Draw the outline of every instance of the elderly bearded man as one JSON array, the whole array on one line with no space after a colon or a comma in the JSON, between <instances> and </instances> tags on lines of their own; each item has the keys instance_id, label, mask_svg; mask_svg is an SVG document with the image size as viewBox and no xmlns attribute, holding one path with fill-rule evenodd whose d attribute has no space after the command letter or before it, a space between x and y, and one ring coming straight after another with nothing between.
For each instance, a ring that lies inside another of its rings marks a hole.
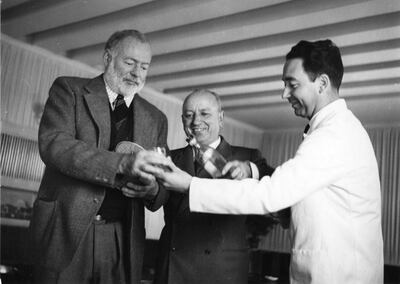
<instances>
[{"instance_id":1,"label":"elderly bearded man","mask_svg":"<svg viewBox=\"0 0 400 284\"><path fill-rule=\"evenodd\" d=\"M163 191L156 182L154 176L144 173L141 169L146 162L147 152L143 151L136 154L124 154L115 152L115 146L121 141L133 141L146 148L158 146L166 146L167 130L167 121L164 114L138 94L144 85L151 58L150 46L143 34L134 30L125 30L114 33L106 43L103 57L105 68L104 74L92 79L69 77L58 77L51 88L39 129L39 151L46 168L34 206L33 217L30 227L35 258L34 279L36 283L140 283L143 259L145 235L144 222L144 204L154 211L163 204ZM127 179L136 182L127 184Z\"/></svg>"}]
</instances>

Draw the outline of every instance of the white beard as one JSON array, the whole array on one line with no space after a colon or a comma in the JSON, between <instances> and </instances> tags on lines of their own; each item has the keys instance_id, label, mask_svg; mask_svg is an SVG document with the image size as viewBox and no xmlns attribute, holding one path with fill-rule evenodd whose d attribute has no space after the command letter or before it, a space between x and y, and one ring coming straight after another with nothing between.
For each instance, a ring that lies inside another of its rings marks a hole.
<instances>
[{"instance_id":1,"label":"white beard","mask_svg":"<svg viewBox=\"0 0 400 284\"><path fill-rule=\"evenodd\" d=\"M111 63L108 70L106 70L105 77L107 83L112 90L117 93L126 96L133 95L139 92L143 89L145 82L140 82L139 85L129 85L120 78L115 70L113 65Z\"/></svg>"}]
</instances>

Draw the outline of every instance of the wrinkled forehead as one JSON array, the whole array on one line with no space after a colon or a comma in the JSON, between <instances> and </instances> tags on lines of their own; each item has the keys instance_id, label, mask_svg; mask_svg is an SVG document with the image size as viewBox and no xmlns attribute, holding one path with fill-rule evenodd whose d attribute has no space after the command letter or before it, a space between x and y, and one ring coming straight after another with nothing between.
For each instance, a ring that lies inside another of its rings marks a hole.
<instances>
[{"instance_id":1,"label":"wrinkled forehead","mask_svg":"<svg viewBox=\"0 0 400 284\"><path fill-rule=\"evenodd\" d=\"M217 99L212 94L205 92L197 92L199 93L194 93L188 96L185 100L182 108L183 112L189 111L200 110L214 110L218 111L219 109L219 105Z\"/></svg>"},{"instance_id":2,"label":"wrinkled forehead","mask_svg":"<svg viewBox=\"0 0 400 284\"><path fill-rule=\"evenodd\" d=\"M116 53L122 56L125 56L134 58L141 62L150 64L149 63L151 62L152 54L151 49L149 44L145 42L143 42L133 37L127 37L120 41L121 42L116 45L114 49Z\"/></svg>"}]
</instances>

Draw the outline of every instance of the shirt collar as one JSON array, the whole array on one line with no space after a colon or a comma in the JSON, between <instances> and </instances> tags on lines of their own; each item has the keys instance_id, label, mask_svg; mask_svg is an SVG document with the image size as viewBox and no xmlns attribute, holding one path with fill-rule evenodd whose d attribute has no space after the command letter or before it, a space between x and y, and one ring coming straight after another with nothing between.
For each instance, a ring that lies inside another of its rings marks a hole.
<instances>
[{"instance_id":1,"label":"shirt collar","mask_svg":"<svg viewBox=\"0 0 400 284\"><path fill-rule=\"evenodd\" d=\"M213 142L208 145L209 146L214 149L216 149L219 145L221 142L221 138L219 135L217 140ZM193 147L192 146L193 159L195 159L195 151Z\"/></svg>"},{"instance_id":2,"label":"shirt collar","mask_svg":"<svg viewBox=\"0 0 400 284\"><path fill-rule=\"evenodd\" d=\"M221 137L219 136L217 137L219 138L215 141L209 144L210 147L216 149L219 145L221 142Z\"/></svg>"},{"instance_id":3,"label":"shirt collar","mask_svg":"<svg viewBox=\"0 0 400 284\"><path fill-rule=\"evenodd\" d=\"M347 107L346 103L344 99L338 99L330 103L317 112L311 119L309 122L310 128L307 134L309 135L312 131L318 127L320 123L326 119L328 117L342 110L347 109Z\"/></svg>"},{"instance_id":4,"label":"shirt collar","mask_svg":"<svg viewBox=\"0 0 400 284\"><path fill-rule=\"evenodd\" d=\"M221 138L222 137L218 136L218 139L208 145L210 147L214 149L216 149L219 145L221 142Z\"/></svg>"},{"instance_id":5,"label":"shirt collar","mask_svg":"<svg viewBox=\"0 0 400 284\"><path fill-rule=\"evenodd\" d=\"M118 95L118 94L111 89L105 80L104 79L107 95L108 93L108 97L112 110L115 108L114 103ZM133 95L124 96L124 100L127 107L129 108L132 102L135 95L136 94L131 94Z\"/></svg>"}]
</instances>

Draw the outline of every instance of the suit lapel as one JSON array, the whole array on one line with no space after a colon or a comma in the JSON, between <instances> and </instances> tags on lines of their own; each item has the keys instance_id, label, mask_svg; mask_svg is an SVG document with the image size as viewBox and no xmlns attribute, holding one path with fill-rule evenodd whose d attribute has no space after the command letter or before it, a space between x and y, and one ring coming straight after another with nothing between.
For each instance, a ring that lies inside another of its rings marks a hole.
<instances>
[{"instance_id":1,"label":"suit lapel","mask_svg":"<svg viewBox=\"0 0 400 284\"><path fill-rule=\"evenodd\" d=\"M144 100L136 93L133 102L133 142L137 143L147 149L149 144L150 145L154 144L154 136L151 135L152 129L148 128L152 125L151 121L153 120L152 114L148 110Z\"/></svg>"},{"instance_id":2,"label":"suit lapel","mask_svg":"<svg viewBox=\"0 0 400 284\"><path fill-rule=\"evenodd\" d=\"M108 149L110 144L111 126L110 105L107 92L106 93L105 84L102 75L100 75L89 82L86 87L87 92L84 96L90 113L94 120L99 130L98 147ZM132 100L133 108L133 141L141 145L146 148L153 142L154 138L150 135L151 131L142 125L151 125L152 115L148 110L143 99L136 93L133 102Z\"/></svg>"},{"instance_id":3,"label":"suit lapel","mask_svg":"<svg viewBox=\"0 0 400 284\"><path fill-rule=\"evenodd\" d=\"M110 144L111 126L111 122L109 101L104 82L102 75L101 75L91 80L85 87L87 92L84 96L87 106L92 117L97 127L98 131L98 137L97 139L98 147L104 149L108 149Z\"/></svg>"},{"instance_id":4,"label":"suit lapel","mask_svg":"<svg viewBox=\"0 0 400 284\"><path fill-rule=\"evenodd\" d=\"M177 166L183 169L190 174L193 175L195 174L194 168L193 151L191 147L190 146L186 146L181 153L181 155L179 155L175 161Z\"/></svg>"},{"instance_id":5,"label":"suit lapel","mask_svg":"<svg viewBox=\"0 0 400 284\"><path fill-rule=\"evenodd\" d=\"M232 155L232 149L230 145L230 144L227 143L225 139L221 136L221 142L216 149L228 162L231 159Z\"/></svg>"}]
</instances>

